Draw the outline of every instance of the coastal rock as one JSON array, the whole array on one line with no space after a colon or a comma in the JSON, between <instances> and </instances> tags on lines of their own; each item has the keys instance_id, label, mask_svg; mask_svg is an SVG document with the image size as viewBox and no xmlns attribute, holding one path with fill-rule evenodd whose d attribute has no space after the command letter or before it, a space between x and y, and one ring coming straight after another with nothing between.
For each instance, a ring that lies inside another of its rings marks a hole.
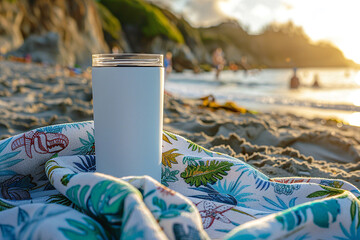
<instances>
[{"instance_id":1,"label":"coastal rock","mask_svg":"<svg viewBox=\"0 0 360 240\"><path fill-rule=\"evenodd\" d=\"M124 32L123 32L121 24L119 20L103 5L99 2L96 2L97 9L101 20L101 23L104 34L104 37L106 42L110 48L111 49L116 50L116 49L120 52L132 52L132 51L126 37Z\"/></svg>"},{"instance_id":2,"label":"coastal rock","mask_svg":"<svg viewBox=\"0 0 360 240\"><path fill-rule=\"evenodd\" d=\"M14 21L14 14L2 14L3 21L0 22L1 28L12 29L13 32L20 33L21 36L16 37L16 41L12 45L8 44L7 51L12 50L22 44L21 37L24 39L34 35L43 35L52 32L56 32L59 37L59 44L63 47L63 51L58 51L59 56L57 58L58 63L69 66L77 65L82 66L89 66L91 62L91 53L107 52L109 50L104 38L100 19L98 15L97 8L94 1L76 0L70 0L62 1L58 0L52 1L41 0L27 1L15 1L11 3L2 3L6 9L12 9L16 14L16 21L10 25L5 25ZM31 52L23 52L25 55ZM49 53L51 56L54 52ZM3 38L3 34L0 34Z\"/></svg>"},{"instance_id":3,"label":"coastal rock","mask_svg":"<svg viewBox=\"0 0 360 240\"><path fill-rule=\"evenodd\" d=\"M20 46L23 42L23 37L21 32L20 27L23 17L23 13L18 11L18 7L14 5L7 1L0 1L0 53L4 53L10 51L8 50L14 49Z\"/></svg>"},{"instance_id":4,"label":"coastal rock","mask_svg":"<svg viewBox=\"0 0 360 240\"><path fill-rule=\"evenodd\" d=\"M243 56L247 56L250 63L256 63L258 62L251 50L249 45L250 37L244 29L240 26L238 22L234 21L229 21L212 27L199 29L202 40L208 52L213 52L216 48L220 47L224 50L225 57L228 62L233 62L240 63Z\"/></svg>"},{"instance_id":5,"label":"coastal rock","mask_svg":"<svg viewBox=\"0 0 360 240\"><path fill-rule=\"evenodd\" d=\"M22 57L27 55L31 55L32 61L36 62L40 62L49 64L54 65L57 63L64 65L72 60L64 58L66 55L65 50L60 43L59 36L56 32L50 32L42 36L33 35L29 36L21 47L15 51L10 52L7 54L13 56Z\"/></svg>"},{"instance_id":6,"label":"coastal rock","mask_svg":"<svg viewBox=\"0 0 360 240\"><path fill-rule=\"evenodd\" d=\"M160 37L156 37L151 43L149 47L149 51L153 53L161 53L165 54L168 51L172 52L174 65L173 66L176 71L180 71L181 72L184 68L187 69L194 69L198 64L197 58L194 55L188 46L184 44L180 44L170 40L164 39Z\"/></svg>"},{"instance_id":7,"label":"coastal rock","mask_svg":"<svg viewBox=\"0 0 360 240\"><path fill-rule=\"evenodd\" d=\"M191 69L195 69L195 65L196 67L198 64L198 62L196 58L191 51L188 46L184 45L182 45L177 48L173 50L173 58L174 64L173 66L176 71L182 71L182 68Z\"/></svg>"},{"instance_id":8,"label":"coastal rock","mask_svg":"<svg viewBox=\"0 0 360 240\"><path fill-rule=\"evenodd\" d=\"M301 28L290 22L285 24L271 24L263 29L261 33L254 35L250 35L247 29L234 19L217 25L205 28L197 28L192 26L181 16L175 14L165 8L144 0L42 0L23 0L11 1L0 1L0 53L5 53L16 50L23 44L25 39L35 36L43 36L50 32L54 32L58 34L60 50L55 62L68 66L77 65L83 67L91 65L91 53L107 53L110 49L121 52L143 52L164 53L168 51L173 52L173 63L176 71L184 69L198 69L199 62L204 69L211 70L210 64L212 63L211 55L214 50L219 47L223 48L228 65L233 62L245 68L324 67L341 67L358 66L353 61L346 59L339 49L327 43L313 43ZM23 51L23 57L32 53ZM243 64L244 56L248 60ZM54 55L53 51L47 55Z\"/></svg>"},{"instance_id":9,"label":"coastal rock","mask_svg":"<svg viewBox=\"0 0 360 240\"><path fill-rule=\"evenodd\" d=\"M200 34L199 29L192 27L183 17L179 17L174 14L170 11L165 8L162 8L158 6L159 8L169 20L171 22L177 27L183 36L184 38L185 43L191 51L193 55L194 55L198 62L211 64L211 58L210 53L205 47L201 38Z\"/></svg>"},{"instance_id":10,"label":"coastal rock","mask_svg":"<svg viewBox=\"0 0 360 240\"><path fill-rule=\"evenodd\" d=\"M182 34L176 26L166 18L160 9L146 1L140 0L121 0L117 1L109 0L101 0L100 2L119 20L125 33L126 33L131 48L136 52L143 52L148 50L149 43L151 43L153 39L159 36L160 37L171 40L177 43L183 43L184 41Z\"/></svg>"}]
</instances>

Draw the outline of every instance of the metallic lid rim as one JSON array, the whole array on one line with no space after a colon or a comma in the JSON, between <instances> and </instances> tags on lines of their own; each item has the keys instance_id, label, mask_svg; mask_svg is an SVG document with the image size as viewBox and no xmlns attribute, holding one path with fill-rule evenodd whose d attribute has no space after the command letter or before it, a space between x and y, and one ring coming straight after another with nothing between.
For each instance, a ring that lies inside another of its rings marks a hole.
<instances>
[{"instance_id":1,"label":"metallic lid rim","mask_svg":"<svg viewBox=\"0 0 360 240\"><path fill-rule=\"evenodd\" d=\"M108 67L115 66L113 67L130 66L146 66L163 67L163 55L159 54L145 54L127 53L121 54L115 53L117 54L93 54L92 57L92 66L95 67Z\"/></svg>"}]
</instances>

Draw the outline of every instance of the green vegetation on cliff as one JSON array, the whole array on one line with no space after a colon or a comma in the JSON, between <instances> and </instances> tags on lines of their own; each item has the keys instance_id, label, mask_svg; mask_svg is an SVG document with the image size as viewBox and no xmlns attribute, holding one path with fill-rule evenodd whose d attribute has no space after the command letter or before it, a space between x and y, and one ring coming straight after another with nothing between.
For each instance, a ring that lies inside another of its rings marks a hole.
<instances>
[{"instance_id":1,"label":"green vegetation on cliff","mask_svg":"<svg viewBox=\"0 0 360 240\"><path fill-rule=\"evenodd\" d=\"M113 37L115 40L119 40L121 31L121 25L119 21L105 6L98 2L96 2L98 12L101 19L102 26L103 30Z\"/></svg>"},{"instance_id":2,"label":"green vegetation on cliff","mask_svg":"<svg viewBox=\"0 0 360 240\"><path fill-rule=\"evenodd\" d=\"M334 46L326 43L314 43L303 31L301 27L296 26L291 22L283 24L271 24L265 28L261 34L251 35L235 20L231 20L212 27L202 28L196 28L190 25L182 16L178 16L166 8L152 4L144 0L99 0L98 9L101 18L106 40L111 47L126 38L132 52L150 52L155 43L157 51L162 48L164 52L170 50L174 53L174 64L182 64L185 58L191 55L201 64L211 64L211 55L215 48L219 47L223 48L228 63L232 62L248 67L267 67L272 68L297 67L347 67L356 65L353 61L346 59L341 51ZM168 48L181 45L173 45L173 42L185 44L190 51L190 55L183 56L175 49ZM156 42L152 41L159 36L163 39ZM242 65L245 58L248 64Z\"/></svg>"},{"instance_id":3,"label":"green vegetation on cliff","mask_svg":"<svg viewBox=\"0 0 360 240\"><path fill-rule=\"evenodd\" d=\"M184 39L182 35L175 25L171 23L159 9L146 2L142 0L101 0L100 2L105 6L111 11L113 15L117 17L122 25L126 25L132 28L136 28L140 29L143 36L150 39L155 37L159 35L165 37L178 43L184 43Z\"/></svg>"}]
</instances>

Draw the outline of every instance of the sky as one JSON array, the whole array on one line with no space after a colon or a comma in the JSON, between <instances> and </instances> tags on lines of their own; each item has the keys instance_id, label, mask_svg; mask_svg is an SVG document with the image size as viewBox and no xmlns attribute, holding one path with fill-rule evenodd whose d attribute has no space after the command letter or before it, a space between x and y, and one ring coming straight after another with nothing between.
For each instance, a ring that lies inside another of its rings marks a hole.
<instances>
[{"instance_id":1,"label":"sky","mask_svg":"<svg viewBox=\"0 0 360 240\"><path fill-rule=\"evenodd\" d=\"M182 15L194 26L207 26L214 25L229 18L237 19L241 25L246 27L252 34L260 33L264 26L272 22L277 22L282 23L291 20L298 26L302 26L306 34L314 41L329 41L342 50L345 56L360 64L360 0L254 0L152 0L167 5L174 11Z\"/></svg>"}]
</instances>

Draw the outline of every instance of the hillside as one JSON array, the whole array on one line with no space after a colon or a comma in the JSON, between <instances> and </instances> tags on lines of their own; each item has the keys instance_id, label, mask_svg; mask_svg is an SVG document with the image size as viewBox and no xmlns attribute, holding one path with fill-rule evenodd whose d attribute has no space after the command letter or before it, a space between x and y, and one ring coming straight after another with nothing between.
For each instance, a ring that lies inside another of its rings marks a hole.
<instances>
[{"instance_id":1,"label":"hillside","mask_svg":"<svg viewBox=\"0 0 360 240\"><path fill-rule=\"evenodd\" d=\"M228 63L232 62L240 63L244 55L251 67L267 67L271 68L290 67L341 67L356 66L354 62L345 58L340 50L327 43L314 44L305 34L302 29L290 23L279 25L269 25L260 35L249 35L237 21L230 21L214 26L206 28L194 28L183 18L162 7L154 5L143 0L66 0L62 1L56 0L50 3L46 0L26 0L10 1L0 1L0 39L1 53L23 57L30 55L34 61L45 62L52 64L89 66L91 59L91 53L108 52L116 48L126 52L165 53L170 50L173 54L174 68L178 71L185 69L197 69L200 64L211 64L211 54L216 47L222 47Z\"/></svg>"},{"instance_id":2,"label":"hillside","mask_svg":"<svg viewBox=\"0 0 360 240\"><path fill-rule=\"evenodd\" d=\"M223 48L228 61L241 62L241 56L246 56L249 63L254 66L258 66L274 68L299 67L347 67L356 65L353 61L346 59L341 51L334 46L328 43L313 43L300 27L295 26L291 22L280 25L269 25L260 35L249 35L236 21L230 21L213 27L200 29L202 40L209 51L219 46Z\"/></svg>"}]
</instances>

